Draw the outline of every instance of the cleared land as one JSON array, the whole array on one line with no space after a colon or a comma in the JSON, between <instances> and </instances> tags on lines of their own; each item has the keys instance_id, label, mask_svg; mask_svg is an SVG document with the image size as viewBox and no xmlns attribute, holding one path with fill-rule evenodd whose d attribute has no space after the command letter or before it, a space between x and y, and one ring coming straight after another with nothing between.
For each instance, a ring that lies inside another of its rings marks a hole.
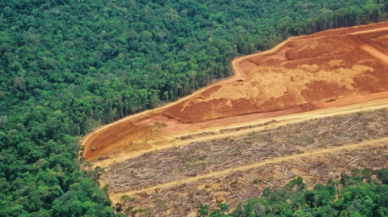
<instances>
[{"instance_id":1,"label":"cleared land","mask_svg":"<svg viewBox=\"0 0 388 217\"><path fill-rule=\"evenodd\" d=\"M142 189L174 181L219 171L263 161L270 159L302 154L307 150L312 151L330 147L337 147L349 144L363 143L364 140L373 140L388 137L388 113L384 111L377 111L315 120L281 127L274 129L261 131L238 137L232 137L202 142L195 142L189 145L146 154L106 168L106 173L102 176L102 180L109 185L111 192L119 192Z\"/></svg>"},{"instance_id":2,"label":"cleared land","mask_svg":"<svg viewBox=\"0 0 388 217\"><path fill-rule=\"evenodd\" d=\"M125 207L132 206L143 209L160 216L186 216L190 213L194 217L199 204L208 204L212 207L216 207L219 202L226 202L232 207L245 200L255 196L259 197L264 188L280 186L297 176L302 176L308 186L313 186L318 183L324 183L330 178L337 179L341 173L349 173L355 168L363 168L367 167L376 169L388 166L388 139L386 130L388 125L388 110L380 110L313 120L307 122L289 125L274 129L261 131L237 137L194 143L178 148L173 148L146 154L106 168L106 172L102 175L101 180L109 185L110 198L115 202L122 202L121 197L126 195L133 199L124 203Z\"/></svg>"},{"instance_id":3,"label":"cleared land","mask_svg":"<svg viewBox=\"0 0 388 217\"><path fill-rule=\"evenodd\" d=\"M95 161L100 159L130 156L135 153L150 151L160 146L165 146L168 138L204 130L210 128L219 128L230 125L248 122L256 120L342 106L368 102L372 100L388 98L388 60L385 42L388 34L388 23L381 23L354 28L344 28L326 31L311 35L289 39L273 49L261 53L235 59L232 63L236 73L233 78L219 82L198 91L189 96L161 108L148 111L129 117L104 127L88 135L83 141L84 149L83 156L89 161ZM236 81L237 78L244 78L243 82Z\"/></svg>"},{"instance_id":4,"label":"cleared land","mask_svg":"<svg viewBox=\"0 0 388 217\"><path fill-rule=\"evenodd\" d=\"M199 204L207 204L214 209L218 203L225 202L231 207L251 197L260 196L264 188L282 186L295 176L302 176L309 186L325 182L330 178L337 179L341 173L349 173L354 168L380 168L388 166L388 109L388 44L388 22L354 28L345 28L326 31L311 35L289 39L269 51L238 58L231 62L236 76L209 86L166 106L134 115L103 127L85 137L83 156L95 166L105 167L105 172L101 174L100 181L108 186L110 196L114 203L120 202L124 208L133 207L145 215L160 216L195 216ZM240 77L243 81L236 81Z\"/></svg>"},{"instance_id":5,"label":"cleared land","mask_svg":"<svg viewBox=\"0 0 388 217\"><path fill-rule=\"evenodd\" d=\"M235 207L241 202L245 201L253 197L260 197L265 188L274 188L282 186L289 182L293 178L297 176L303 177L305 183L309 186L313 186L319 183L323 184L327 182L329 178L336 180L340 178L340 174L344 172L349 175L351 170L355 168L364 169L366 164L370 168L380 168L388 166L387 150L388 146L388 142L382 142L364 147L330 151L325 152L287 159L274 161L273 163L266 162L253 168L249 168L245 170L234 171L215 177L207 177L189 182L182 181L163 188L148 189L149 191L115 194L111 196L113 201L124 201L120 199L124 194L131 198L131 202L124 202L124 207L133 206L137 209L145 210L143 214L152 213L159 216L196 216L197 210L200 204L208 204L211 208L215 209L219 203L226 203L231 207Z\"/></svg>"}]
</instances>

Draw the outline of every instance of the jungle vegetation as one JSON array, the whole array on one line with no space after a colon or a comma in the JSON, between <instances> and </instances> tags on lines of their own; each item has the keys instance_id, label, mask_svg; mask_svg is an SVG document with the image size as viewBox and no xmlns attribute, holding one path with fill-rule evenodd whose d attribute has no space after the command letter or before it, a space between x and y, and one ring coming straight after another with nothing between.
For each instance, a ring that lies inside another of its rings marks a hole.
<instances>
[{"instance_id":1,"label":"jungle vegetation","mask_svg":"<svg viewBox=\"0 0 388 217\"><path fill-rule=\"evenodd\" d=\"M0 0L0 216L113 216L114 212L105 189L100 189L98 182L99 170L88 172L80 170L78 157L79 141L88 132L101 125L109 123L127 115L170 102L214 81L232 75L230 60L238 56L270 48L291 35L307 34L326 29L383 21L387 18L387 1L380 0L204 0L13 0Z\"/></svg>"},{"instance_id":2,"label":"jungle vegetation","mask_svg":"<svg viewBox=\"0 0 388 217\"><path fill-rule=\"evenodd\" d=\"M291 181L285 186L278 189L266 189L260 198L254 198L240 204L234 211L227 214L228 210L227 204L219 204L219 209L214 210L209 212L207 205L201 205L199 211L200 216L219 217L259 217L263 216L270 217L274 216L295 217L329 217L333 216L346 217L382 217L388 215L388 169L374 170L367 168L362 170L356 169L352 170L352 177L341 173L341 179L337 180L329 179L326 185L318 184L313 189L308 190L301 177Z\"/></svg>"}]
</instances>

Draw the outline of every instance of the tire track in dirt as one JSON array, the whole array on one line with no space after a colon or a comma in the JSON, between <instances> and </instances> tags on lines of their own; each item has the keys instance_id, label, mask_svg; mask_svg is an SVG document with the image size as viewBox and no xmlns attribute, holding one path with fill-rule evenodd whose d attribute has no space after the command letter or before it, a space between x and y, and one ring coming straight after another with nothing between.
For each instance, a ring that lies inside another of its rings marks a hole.
<instances>
[{"instance_id":1,"label":"tire track in dirt","mask_svg":"<svg viewBox=\"0 0 388 217\"><path fill-rule=\"evenodd\" d=\"M360 38L360 34L364 34L378 32L379 29L375 30L377 31L368 30L370 31L363 31L349 34L349 35L353 42L354 42L363 50L372 56L380 60L384 63L388 65L388 56L384 53L373 47L374 46L369 45L368 41L364 40L361 36ZM379 30L384 31L388 31L388 28L382 28Z\"/></svg>"},{"instance_id":2,"label":"tire track in dirt","mask_svg":"<svg viewBox=\"0 0 388 217\"><path fill-rule=\"evenodd\" d=\"M350 33L350 35L357 35L366 34L380 32L384 31L388 31L388 27L382 27L380 28L372 29L360 31L358 31Z\"/></svg>"},{"instance_id":3,"label":"tire track in dirt","mask_svg":"<svg viewBox=\"0 0 388 217\"><path fill-rule=\"evenodd\" d=\"M373 47L369 45L362 45L361 48L362 49L373 56L379 59L383 62L388 65L388 56L385 54L379 51Z\"/></svg>"},{"instance_id":4,"label":"tire track in dirt","mask_svg":"<svg viewBox=\"0 0 388 217\"><path fill-rule=\"evenodd\" d=\"M277 163L294 159L305 157L309 157L321 155L329 153L336 151L353 149L371 145L377 145L383 142L388 142L388 137L380 138L381 139L370 140L362 143L354 144L331 148L326 149L322 149L312 152L307 152L300 154L290 156L271 159L259 162L252 164L241 166L221 171L214 172L203 175L198 176L175 181L139 190L115 194L111 193L110 197L113 202L118 202L123 195L128 195L128 196L143 192L151 193L159 189L163 189L172 187L197 181L201 179L212 177L221 177L233 172L243 171L256 168L272 163Z\"/></svg>"}]
</instances>

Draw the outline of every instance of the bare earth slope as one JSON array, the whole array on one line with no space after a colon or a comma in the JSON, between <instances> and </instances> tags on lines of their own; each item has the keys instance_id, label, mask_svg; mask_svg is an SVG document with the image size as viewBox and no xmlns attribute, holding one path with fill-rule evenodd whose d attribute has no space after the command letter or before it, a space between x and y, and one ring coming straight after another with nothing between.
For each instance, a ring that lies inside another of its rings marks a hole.
<instances>
[{"instance_id":1,"label":"bare earth slope","mask_svg":"<svg viewBox=\"0 0 388 217\"><path fill-rule=\"evenodd\" d=\"M120 161L133 154L152 150L159 146L165 145L172 141L168 140L173 134L177 137L197 131L204 131L209 128L223 128L229 125L255 121L261 119L349 105L388 98L388 58L387 54L388 22L360 27L330 30L307 36L291 38L272 49L268 51L239 58L232 61L232 65L236 73L234 77L214 84L200 90L182 99L163 107L131 116L102 128L88 135L83 141L84 149L83 156L90 161L106 158L107 162L112 162L120 155ZM243 82L236 81L237 78L244 78Z\"/></svg>"}]
</instances>

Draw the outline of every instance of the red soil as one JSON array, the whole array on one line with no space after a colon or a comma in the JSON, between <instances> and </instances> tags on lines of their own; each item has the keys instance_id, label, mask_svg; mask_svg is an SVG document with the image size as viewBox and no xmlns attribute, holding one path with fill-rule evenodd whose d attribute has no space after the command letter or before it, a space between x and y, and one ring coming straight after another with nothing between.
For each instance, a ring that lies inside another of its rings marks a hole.
<instances>
[{"instance_id":1,"label":"red soil","mask_svg":"<svg viewBox=\"0 0 388 217\"><path fill-rule=\"evenodd\" d=\"M311 102L324 100L331 97L338 98L355 95L371 94L388 90L387 84L388 78L388 68L386 64L364 50L366 43L357 41L358 37L340 36L317 38L310 38L302 40L294 40L287 43L275 53L268 55L252 57L241 62L240 67L244 73L245 82L241 83L232 82L221 87L215 86L190 99L181 102L166 109L162 114L186 123L193 123L251 113L264 112L290 108Z\"/></svg>"},{"instance_id":2,"label":"red soil","mask_svg":"<svg viewBox=\"0 0 388 217\"><path fill-rule=\"evenodd\" d=\"M350 28L342 28L290 39L271 51L239 58L231 62L237 74L233 78L219 82L167 106L127 118L123 121L109 125L87 136L83 142L85 146L84 157L88 160L94 160L101 156L109 155L121 151L130 152L147 149L147 140L155 140L173 134L177 134L212 127L217 127L271 117L314 110L316 109L354 104L388 97L388 26L388 22L379 24ZM335 102L325 103L328 98L336 98ZM236 78L244 78L244 82L237 82ZM96 150L92 151L95 146Z\"/></svg>"}]
</instances>

